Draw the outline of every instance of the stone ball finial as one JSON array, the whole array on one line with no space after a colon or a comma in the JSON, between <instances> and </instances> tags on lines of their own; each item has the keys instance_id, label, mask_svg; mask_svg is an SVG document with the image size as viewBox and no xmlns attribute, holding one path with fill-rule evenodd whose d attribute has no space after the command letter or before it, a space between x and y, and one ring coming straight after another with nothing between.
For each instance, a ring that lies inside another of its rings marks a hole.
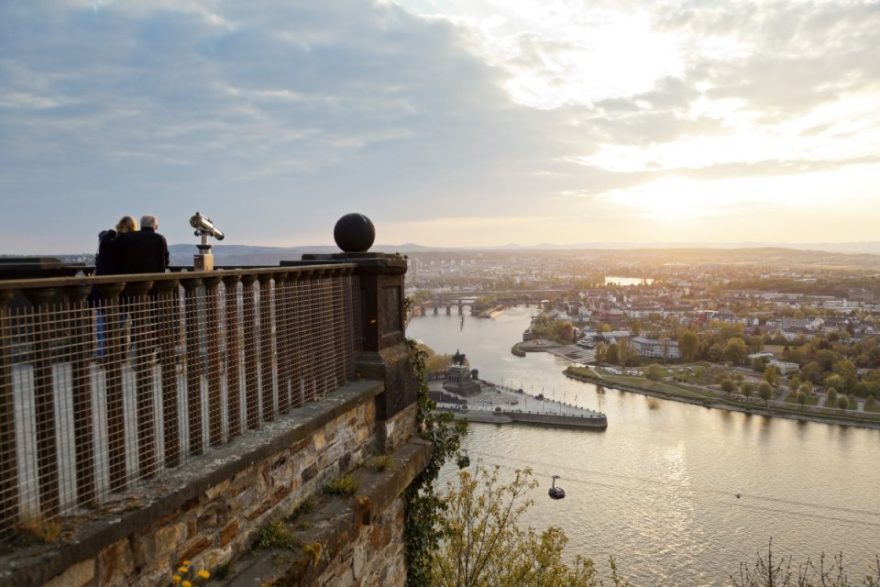
<instances>
[{"instance_id":1,"label":"stone ball finial","mask_svg":"<svg viewBox=\"0 0 880 587\"><path fill-rule=\"evenodd\" d=\"M373 224L369 218L362 214L356 213L351 213L343 216L337 221L334 230L334 239L338 247L343 251L347 253L366 252L373 244L375 240L375 229Z\"/></svg>"}]
</instances>

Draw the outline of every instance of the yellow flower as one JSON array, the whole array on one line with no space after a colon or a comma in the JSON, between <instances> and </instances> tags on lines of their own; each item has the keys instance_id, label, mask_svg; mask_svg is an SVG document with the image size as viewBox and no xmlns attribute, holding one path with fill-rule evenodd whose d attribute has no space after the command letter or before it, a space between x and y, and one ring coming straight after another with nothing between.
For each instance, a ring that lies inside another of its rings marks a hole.
<instances>
[{"instance_id":1,"label":"yellow flower","mask_svg":"<svg viewBox=\"0 0 880 587\"><path fill-rule=\"evenodd\" d=\"M182 587L192 587L192 583L190 581L186 580L185 579L182 583Z\"/></svg>"},{"instance_id":2,"label":"yellow flower","mask_svg":"<svg viewBox=\"0 0 880 587\"><path fill-rule=\"evenodd\" d=\"M177 584L181 582L181 576L177 575L174 575L172 578L172 582L175 584Z\"/></svg>"},{"instance_id":3,"label":"yellow flower","mask_svg":"<svg viewBox=\"0 0 880 587\"><path fill-rule=\"evenodd\" d=\"M207 579L211 576L209 571L205 570L201 570L197 573L199 577L203 579Z\"/></svg>"},{"instance_id":4,"label":"yellow flower","mask_svg":"<svg viewBox=\"0 0 880 587\"><path fill-rule=\"evenodd\" d=\"M182 566L178 568L178 572L182 574L184 574L188 573L188 567L184 566Z\"/></svg>"},{"instance_id":5,"label":"yellow flower","mask_svg":"<svg viewBox=\"0 0 880 587\"><path fill-rule=\"evenodd\" d=\"M190 561L188 560L183 560L182 562L181 560L181 565L185 566L189 566L190 565Z\"/></svg>"}]
</instances>

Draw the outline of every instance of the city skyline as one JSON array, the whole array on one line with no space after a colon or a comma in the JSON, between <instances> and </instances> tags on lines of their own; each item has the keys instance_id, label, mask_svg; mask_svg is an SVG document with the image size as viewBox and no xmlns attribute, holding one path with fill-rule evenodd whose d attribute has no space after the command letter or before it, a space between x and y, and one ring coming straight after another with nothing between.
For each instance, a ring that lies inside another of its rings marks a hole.
<instances>
[{"instance_id":1,"label":"city skyline","mask_svg":"<svg viewBox=\"0 0 880 587\"><path fill-rule=\"evenodd\" d=\"M332 244L332 223L345 212L360 211L374 219L378 242L460 247L584 243L872 242L880 216L880 6L863 2L717 3L695 7L686 3L600 2L596 3L467 1L336 2L328 6L266 1L242 7L205 0L175 2L55 0L38 4L11 1L0 8L4 52L0 72L0 186L8 209L1 222L0 250L5 253L91 252L97 232L124 214L156 213L169 242L194 242L186 221L196 209L214 218L233 243L280 246Z\"/></svg>"}]
</instances>

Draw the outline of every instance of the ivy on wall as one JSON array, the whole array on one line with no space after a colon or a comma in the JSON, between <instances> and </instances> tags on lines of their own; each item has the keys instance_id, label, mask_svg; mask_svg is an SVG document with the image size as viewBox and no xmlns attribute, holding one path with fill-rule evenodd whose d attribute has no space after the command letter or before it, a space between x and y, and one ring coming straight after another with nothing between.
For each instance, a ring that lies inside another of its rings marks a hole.
<instances>
[{"instance_id":1,"label":"ivy on wall","mask_svg":"<svg viewBox=\"0 0 880 587\"><path fill-rule=\"evenodd\" d=\"M435 411L436 405L429 397L426 373L427 353L412 340L407 339L410 363L418 380L419 387L417 417L417 431L424 438L433 443L433 453L426 467L405 492L406 513L405 522L406 554L408 570L407 585L421 587L429 584L431 553L437 548L445 530L443 513L445 506L443 501L435 492L436 481L440 470L444 463L459 451L462 439L467 431L466 421L456 421L450 413Z\"/></svg>"}]
</instances>

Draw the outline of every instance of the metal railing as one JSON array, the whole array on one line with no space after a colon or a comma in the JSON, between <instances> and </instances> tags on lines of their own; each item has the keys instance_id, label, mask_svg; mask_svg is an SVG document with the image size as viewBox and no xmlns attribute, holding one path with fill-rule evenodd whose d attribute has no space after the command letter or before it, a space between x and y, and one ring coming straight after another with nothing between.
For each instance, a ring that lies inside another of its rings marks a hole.
<instances>
[{"instance_id":1,"label":"metal railing","mask_svg":"<svg viewBox=\"0 0 880 587\"><path fill-rule=\"evenodd\" d=\"M187 273L0 281L0 541L16 537L21 528L46 523L100 504L143 481L252 430L305 403L314 401L354 377L354 350L360 346L359 290L353 264Z\"/></svg>"}]
</instances>

